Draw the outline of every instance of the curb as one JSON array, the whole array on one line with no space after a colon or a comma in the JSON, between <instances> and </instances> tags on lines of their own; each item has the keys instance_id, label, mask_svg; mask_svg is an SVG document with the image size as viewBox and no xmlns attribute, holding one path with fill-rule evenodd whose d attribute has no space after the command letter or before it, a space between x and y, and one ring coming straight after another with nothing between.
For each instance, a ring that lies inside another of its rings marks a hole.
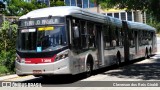
<instances>
[{"instance_id":1,"label":"curb","mask_svg":"<svg viewBox=\"0 0 160 90\"><path fill-rule=\"evenodd\" d=\"M9 75L0 77L0 81L1 81L13 78L20 77L16 74L12 74L14 75Z\"/></svg>"}]
</instances>

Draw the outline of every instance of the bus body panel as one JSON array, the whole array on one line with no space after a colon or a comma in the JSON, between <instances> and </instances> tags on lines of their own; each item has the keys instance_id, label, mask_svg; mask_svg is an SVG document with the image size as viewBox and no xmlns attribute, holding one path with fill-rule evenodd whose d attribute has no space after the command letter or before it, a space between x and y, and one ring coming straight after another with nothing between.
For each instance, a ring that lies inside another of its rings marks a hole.
<instances>
[{"instance_id":1,"label":"bus body panel","mask_svg":"<svg viewBox=\"0 0 160 90\"><path fill-rule=\"evenodd\" d=\"M57 61L53 63L49 63L35 64L30 64L20 63L16 61L15 63L16 67L16 73L19 75L26 75L30 74L28 75L32 74L35 75L33 74L38 75L36 74L41 75L48 75L46 74L50 75L63 74L72 74L71 69L70 71L70 67L69 58L64 59L59 61ZM36 72L37 70L37 74Z\"/></svg>"},{"instance_id":2,"label":"bus body panel","mask_svg":"<svg viewBox=\"0 0 160 90\"><path fill-rule=\"evenodd\" d=\"M150 51L150 47L153 55L157 50L155 31L156 31L154 28L148 25L140 23L125 21L123 21L110 17L95 13L89 12L80 8L76 7L71 7L65 6L63 7L58 7L46 8L33 11L21 17L20 16L20 20L26 20L44 18L64 17L66 21L62 25L65 29L63 33L65 32L67 38L66 43L67 43L64 49L56 48L57 52L54 54L56 55L55 59L57 59L58 54L59 55L58 59L60 60L49 63L43 63L33 64L21 63L17 60L15 64L16 66L16 73L19 75L30 75L28 74L37 75L52 75L67 74L71 74L73 75L81 73L86 72L87 68L86 66L89 59L93 60L92 65L93 63L93 70L96 70L104 67L113 65L114 64L118 64L116 60L120 60L120 62L125 62L143 57L145 57L146 51L146 49ZM143 31L148 32L151 36L151 32L153 32L150 41L149 39L149 44L141 44L141 42L140 38ZM25 55L21 49L17 52L24 55L26 59L27 58L31 58L29 56L25 56ZM74 29L77 24L79 31L75 34L76 30ZM59 24L58 23L54 24L53 23L53 28L57 25ZM62 41L62 35L58 42ZM46 25L41 25L42 29L43 29L47 29L42 27ZM30 55L33 53L27 52L28 54L26 55ZM64 53L68 52L67 56L66 57ZM66 59L61 59L64 55ZM35 13L40 15L36 16L35 17ZM78 32L78 36L80 37L75 37ZM57 33L59 29L53 34ZM43 56L41 53L41 58L43 58ZM21 55L17 56L21 58ZM48 26L52 26L51 24ZM24 28L28 28L27 26ZM33 58L37 58L39 57L35 57ZM50 12L47 11L50 10ZM133 35L133 37L130 36ZM64 12L59 12L62 11ZM45 30L43 31L46 32ZM22 34L24 33L19 33ZM39 50L42 51L44 50Z\"/></svg>"}]
</instances>

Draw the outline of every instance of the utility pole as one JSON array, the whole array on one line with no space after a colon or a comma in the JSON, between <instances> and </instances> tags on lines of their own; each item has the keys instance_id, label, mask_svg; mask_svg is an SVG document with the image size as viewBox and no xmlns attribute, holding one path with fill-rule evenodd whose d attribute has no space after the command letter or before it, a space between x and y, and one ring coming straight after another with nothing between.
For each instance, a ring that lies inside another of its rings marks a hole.
<instances>
[{"instance_id":1,"label":"utility pole","mask_svg":"<svg viewBox=\"0 0 160 90\"><path fill-rule=\"evenodd\" d=\"M97 13L100 13L99 10L100 12L99 7L99 0L96 0L97 4Z\"/></svg>"},{"instance_id":2,"label":"utility pole","mask_svg":"<svg viewBox=\"0 0 160 90\"><path fill-rule=\"evenodd\" d=\"M48 0L48 7L50 7L50 0Z\"/></svg>"}]
</instances>

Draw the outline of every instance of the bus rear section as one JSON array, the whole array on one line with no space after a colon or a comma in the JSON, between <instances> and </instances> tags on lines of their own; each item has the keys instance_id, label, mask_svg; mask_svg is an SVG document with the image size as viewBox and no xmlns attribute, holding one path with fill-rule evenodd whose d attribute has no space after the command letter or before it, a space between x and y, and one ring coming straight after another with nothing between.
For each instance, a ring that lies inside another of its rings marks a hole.
<instances>
[{"instance_id":1,"label":"bus rear section","mask_svg":"<svg viewBox=\"0 0 160 90\"><path fill-rule=\"evenodd\" d=\"M123 21L123 27L125 31L125 44L124 48L125 52L124 55L125 53L125 60L127 61L136 59L141 58L143 57L148 58L152 55L155 54L157 48L156 41L156 29L148 25L142 23L126 21Z\"/></svg>"}]
</instances>

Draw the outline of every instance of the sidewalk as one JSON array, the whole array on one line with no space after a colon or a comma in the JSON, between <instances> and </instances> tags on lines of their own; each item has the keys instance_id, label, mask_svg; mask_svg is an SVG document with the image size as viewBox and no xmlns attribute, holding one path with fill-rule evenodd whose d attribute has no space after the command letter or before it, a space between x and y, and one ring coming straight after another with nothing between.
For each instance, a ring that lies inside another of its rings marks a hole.
<instances>
[{"instance_id":1,"label":"sidewalk","mask_svg":"<svg viewBox=\"0 0 160 90\"><path fill-rule=\"evenodd\" d=\"M18 77L18 75L16 74L12 74L14 75L8 75L0 77L0 81L1 81L9 79Z\"/></svg>"}]
</instances>

